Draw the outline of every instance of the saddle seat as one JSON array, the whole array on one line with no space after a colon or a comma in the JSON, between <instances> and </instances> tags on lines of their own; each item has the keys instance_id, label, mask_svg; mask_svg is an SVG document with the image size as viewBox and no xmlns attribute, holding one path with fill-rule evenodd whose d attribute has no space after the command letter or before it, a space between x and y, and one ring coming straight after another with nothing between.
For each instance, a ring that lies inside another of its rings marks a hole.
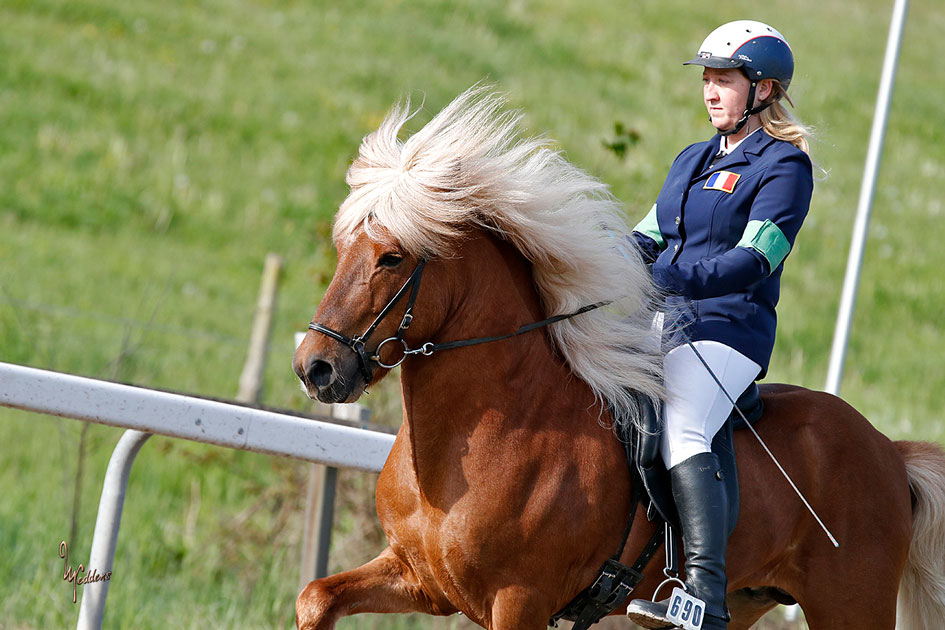
<instances>
[{"instance_id":1,"label":"saddle seat","mask_svg":"<svg viewBox=\"0 0 945 630\"><path fill-rule=\"evenodd\" d=\"M757 382L753 382L739 397L736 401L736 404L728 420L732 425L734 430L747 428L746 419L748 424L753 424L763 415L764 409L764 405ZM741 410L741 415L737 412Z\"/></svg>"}]
</instances>

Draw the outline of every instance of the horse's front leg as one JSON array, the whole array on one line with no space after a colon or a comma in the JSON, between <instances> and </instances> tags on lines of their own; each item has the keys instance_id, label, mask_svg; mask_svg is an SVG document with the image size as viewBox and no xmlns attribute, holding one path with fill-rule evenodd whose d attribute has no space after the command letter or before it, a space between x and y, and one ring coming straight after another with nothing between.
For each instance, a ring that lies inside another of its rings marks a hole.
<instances>
[{"instance_id":1,"label":"horse's front leg","mask_svg":"<svg viewBox=\"0 0 945 630\"><path fill-rule=\"evenodd\" d=\"M395 613L418 612L437 615L447 615L455 612L444 599L436 602L425 592L413 572L388 547L378 557L356 569L310 582L302 591L296 602L296 623L299 630L331 630L340 617L361 613Z\"/></svg>"},{"instance_id":2,"label":"horse's front leg","mask_svg":"<svg viewBox=\"0 0 945 630\"><path fill-rule=\"evenodd\" d=\"M548 626L548 622L554 611L547 608L547 599L546 594L536 590L534 586L512 585L503 588L497 593L491 611L491 618L487 626L491 630L542 630Z\"/></svg>"}]
</instances>

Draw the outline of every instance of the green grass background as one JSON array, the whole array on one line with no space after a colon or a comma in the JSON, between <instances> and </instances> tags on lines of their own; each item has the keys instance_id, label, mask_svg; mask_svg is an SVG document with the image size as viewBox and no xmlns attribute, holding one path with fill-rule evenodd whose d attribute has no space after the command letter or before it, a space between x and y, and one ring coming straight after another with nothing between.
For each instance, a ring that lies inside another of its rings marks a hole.
<instances>
[{"instance_id":1,"label":"green grass background","mask_svg":"<svg viewBox=\"0 0 945 630\"><path fill-rule=\"evenodd\" d=\"M482 79L494 82L524 114L528 132L553 137L571 160L609 183L634 222L650 207L673 156L685 145L712 135L702 106L698 71L680 66L715 25L745 16L769 22L788 35L799 65L791 91L800 116L819 130L813 154L830 175L816 185L812 209L784 276L779 337L768 380L823 387L892 4L888 1L800 0L792 3L651 1L369 1L349 3L249 0L192 2L0 0L0 361L221 397L233 397L245 354L263 259L271 251L286 258L263 399L266 404L308 410L290 369L293 331L304 329L333 271L330 219L346 192L343 177L362 136L376 127L391 104L406 95L425 105L414 129L465 88ZM107 628L293 628L306 466L296 462L156 437L144 446L133 470L105 620ZM945 137L940 61L945 57L945 15L937 0L911 2L842 394L890 437L945 442L942 292ZM0 408L0 629L73 627L77 614L57 553L76 507L78 528L69 550L74 565L87 559L105 464L121 431L93 425L86 434L84 470L78 475L80 423ZM373 475L343 471L331 569L349 568L373 556L385 545L373 513ZM469 622L409 616L367 616L343 621L340 628L460 628ZM368 397L376 421L397 424L399 412L395 383ZM616 121L638 132L640 139L621 160L602 145L613 140ZM74 507L76 475L82 494Z\"/></svg>"}]
</instances>

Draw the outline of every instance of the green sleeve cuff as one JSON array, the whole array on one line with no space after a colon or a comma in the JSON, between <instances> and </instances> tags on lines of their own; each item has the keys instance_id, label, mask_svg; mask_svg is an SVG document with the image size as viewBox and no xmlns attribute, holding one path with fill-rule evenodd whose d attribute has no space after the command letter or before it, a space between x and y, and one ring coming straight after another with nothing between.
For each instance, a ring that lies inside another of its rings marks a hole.
<instances>
[{"instance_id":1,"label":"green sleeve cuff","mask_svg":"<svg viewBox=\"0 0 945 630\"><path fill-rule=\"evenodd\" d=\"M654 203L647 215L635 226L633 230L642 234L652 239L658 245L661 250L666 248L666 244L662 234L659 228L657 217L657 205Z\"/></svg>"},{"instance_id":2,"label":"green sleeve cuff","mask_svg":"<svg viewBox=\"0 0 945 630\"><path fill-rule=\"evenodd\" d=\"M769 264L769 276L784 260L792 248L784 233L770 220L761 221L753 220L748 223L742 237L737 246L751 248L762 254Z\"/></svg>"}]
</instances>

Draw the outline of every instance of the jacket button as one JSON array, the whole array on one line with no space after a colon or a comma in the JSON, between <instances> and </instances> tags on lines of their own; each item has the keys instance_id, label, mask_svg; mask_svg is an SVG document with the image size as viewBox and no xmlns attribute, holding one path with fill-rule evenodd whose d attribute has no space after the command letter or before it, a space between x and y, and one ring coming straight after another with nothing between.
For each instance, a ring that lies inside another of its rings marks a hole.
<instances>
[{"instance_id":1,"label":"jacket button","mask_svg":"<svg viewBox=\"0 0 945 630\"><path fill-rule=\"evenodd\" d=\"M677 244L675 245L674 246L674 252L677 252L679 248L679 245Z\"/></svg>"},{"instance_id":2,"label":"jacket button","mask_svg":"<svg viewBox=\"0 0 945 630\"><path fill-rule=\"evenodd\" d=\"M681 220L682 219L678 216L676 217L675 218L675 224L678 225L680 224Z\"/></svg>"}]
</instances>

